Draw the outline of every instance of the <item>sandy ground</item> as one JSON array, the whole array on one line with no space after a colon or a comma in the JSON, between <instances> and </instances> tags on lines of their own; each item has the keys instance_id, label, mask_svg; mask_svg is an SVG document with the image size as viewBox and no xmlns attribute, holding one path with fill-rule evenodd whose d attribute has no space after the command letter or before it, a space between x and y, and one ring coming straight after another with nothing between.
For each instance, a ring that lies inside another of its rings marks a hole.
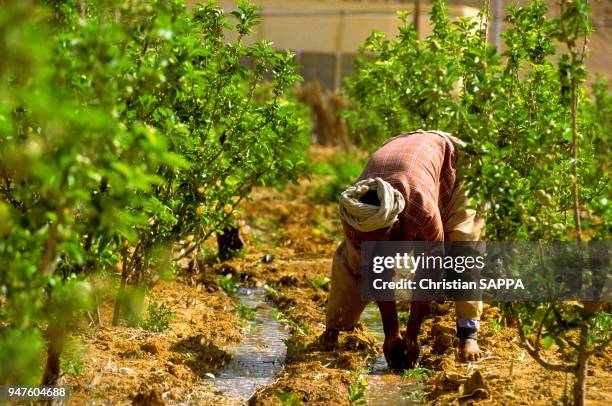
<instances>
[{"instance_id":1,"label":"sandy ground","mask_svg":"<svg viewBox=\"0 0 612 406\"><path fill-rule=\"evenodd\" d=\"M367 366L370 359L380 351L363 325L352 333L343 333L337 351L320 353L309 346L324 329L324 312L329 284L313 283L329 276L333 252L342 237L335 204L314 205L310 202L302 186L290 186L285 192L262 188L256 190L251 201L245 203L238 214L244 220L243 233L249 245L239 257L222 263L211 263L200 257L198 268L188 264L175 279L158 283L151 292L152 300L169 305L177 313L170 330L160 334L125 326L110 327L112 305L110 301L102 306L102 326L95 328L84 328L72 339L81 349L82 372L65 374L61 381L73 390L69 405L94 404L127 404L150 405L173 404L228 404L221 394L215 392L208 374L217 374L230 358L227 347L240 341L245 321L231 311L239 304L216 284L216 276L231 273L248 286L270 286L268 297L292 325L285 367L273 384L259 389L249 403L253 405L283 404L281 400L291 398L294 404L337 405L348 404L349 385L354 381L351 373ZM497 308L486 305L479 339L486 355L482 361L466 364L458 361L454 331L454 311L451 303L433 305L432 313L425 321L420 339L423 346L421 365L433 371L423 387L428 404L550 405L563 403L564 390L571 388L572 377L544 370L520 347L515 328L505 325ZM588 405L612 405L612 350L593 359L588 380Z\"/></svg>"}]
</instances>

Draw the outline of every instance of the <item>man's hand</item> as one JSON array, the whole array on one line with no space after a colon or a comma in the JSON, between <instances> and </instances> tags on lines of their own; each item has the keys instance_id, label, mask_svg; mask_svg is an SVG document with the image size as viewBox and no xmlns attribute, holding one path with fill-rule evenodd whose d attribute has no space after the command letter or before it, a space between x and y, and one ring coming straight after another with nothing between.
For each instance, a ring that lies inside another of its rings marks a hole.
<instances>
[{"instance_id":1,"label":"man's hand","mask_svg":"<svg viewBox=\"0 0 612 406\"><path fill-rule=\"evenodd\" d=\"M387 351L384 345L383 348L387 362L392 369L414 369L417 365L420 351L417 339L423 319L429 310L429 302L412 302L411 309L406 333L399 345L395 341L398 335L392 335L393 338L387 346Z\"/></svg>"},{"instance_id":2,"label":"man's hand","mask_svg":"<svg viewBox=\"0 0 612 406\"><path fill-rule=\"evenodd\" d=\"M403 339L405 346L406 355L405 356L407 365L408 365L405 369L412 369L417 366L418 360L420 353L420 349L418 343L417 337L412 337L407 334Z\"/></svg>"},{"instance_id":3,"label":"man's hand","mask_svg":"<svg viewBox=\"0 0 612 406\"><path fill-rule=\"evenodd\" d=\"M383 351L385 355L385 356L392 351L395 346L399 344L399 342L403 340L401 336L398 332L397 334L391 337L385 337L385 339L383 345Z\"/></svg>"},{"instance_id":4,"label":"man's hand","mask_svg":"<svg viewBox=\"0 0 612 406\"><path fill-rule=\"evenodd\" d=\"M402 362L405 347L401 336L399 332L391 337L385 337L385 340L383 344L383 352L387 363L391 369L401 369Z\"/></svg>"},{"instance_id":5,"label":"man's hand","mask_svg":"<svg viewBox=\"0 0 612 406\"><path fill-rule=\"evenodd\" d=\"M418 343L414 340L403 338L398 334L390 338L386 338L383 346L383 350L387 363L391 369L396 370L412 369L416 366L419 354L419 350Z\"/></svg>"}]
</instances>

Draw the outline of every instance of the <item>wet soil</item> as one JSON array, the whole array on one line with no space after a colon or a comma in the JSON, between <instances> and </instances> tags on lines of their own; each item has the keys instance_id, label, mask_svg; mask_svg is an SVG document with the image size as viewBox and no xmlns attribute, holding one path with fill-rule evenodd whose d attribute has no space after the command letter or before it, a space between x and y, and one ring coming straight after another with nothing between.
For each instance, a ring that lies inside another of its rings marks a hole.
<instances>
[{"instance_id":1,"label":"wet soil","mask_svg":"<svg viewBox=\"0 0 612 406\"><path fill-rule=\"evenodd\" d=\"M159 282L151 292L151 300L170 305L177 315L169 331L154 333L138 328L111 325L112 303L102 305L102 327L85 329L72 339L79 343L82 371L65 374L61 382L71 388L73 395L68 404L130 404L153 405L161 404L228 405L246 403L253 405L309 404L320 405L348 405L349 386L355 382L354 372L370 367L366 397L370 404L384 404L379 400L398 392L412 392L411 399L389 400L387 404L406 404L422 402L429 404L558 405L572 386L572 376L543 370L520 346L515 328L505 325L497 308L486 304L479 343L486 353L481 361L469 363L458 362L452 303L436 304L425 322L419 339L422 346L421 366L433 371L423 383L401 381L400 376L387 374L381 360L381 336L371 311L353 333L341 333L339 347L333 352L319 352L312 345L323 330L332 254L342 237L335 203L315 204L308 197L307 188L318 180L314 178L280 192L269 188L258 188L237 213L247 245L239 257L218 264L207 257L215 245L202 247L196 268L193 261L184 261L180 275L172 280ZM264 386L258 388L247 402L245 392L235 396L215 383L232 364L232 351L243 339L248 345L249 323L233 311L241 302L222 291L216 276L232 274L247 288L266 288L266 298L280 313L265 310L281 324L288 334L284 367L275 369ZM612 405L612 350L593 359L587 384L589 405ZM334 154L334 149L314 149L316 159L323 160Z\"/></svg>"}]
</instances>

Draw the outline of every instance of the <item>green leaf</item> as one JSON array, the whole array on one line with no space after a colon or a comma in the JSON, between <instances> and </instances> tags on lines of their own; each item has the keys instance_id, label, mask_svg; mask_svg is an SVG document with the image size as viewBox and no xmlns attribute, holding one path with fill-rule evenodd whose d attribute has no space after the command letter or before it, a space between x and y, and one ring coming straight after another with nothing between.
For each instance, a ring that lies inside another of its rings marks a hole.
<instances>
[{"instance_id":1,"label":"green leaf","mask_svg":"<svg viewBox=\"0 0 612 406\"><path fill-rule=\"evenodd\" d=\"M542 344L545 349L547 349L551 347L553 345L554 341L553 337L549 335L548 335L543 338Z\"/></svg>"}]
</instances>

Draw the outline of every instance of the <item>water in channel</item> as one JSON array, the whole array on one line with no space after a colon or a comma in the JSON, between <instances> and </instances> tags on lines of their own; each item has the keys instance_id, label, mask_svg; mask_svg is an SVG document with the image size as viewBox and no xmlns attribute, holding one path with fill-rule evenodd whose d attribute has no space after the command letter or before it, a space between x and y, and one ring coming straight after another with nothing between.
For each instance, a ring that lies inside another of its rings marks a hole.
<instances>
[{"instance_id":1,"label":"water in channel","mask_svg":"<svg viewBox=\"0 0 612 406\"><path fill-rule=\"evenodd\" d=\"M214 380L215 391L220 393L239 404L247 401L259 387L272 383L283 368L286 352L285 340L289 334L289 329L273 317L274 307L265 301L265 290L241 288L236 296L241 304L257 308L255 320L249 321L250 329L240 343L227 349L233 355L231 360ZM426 403L418 397L423 385L417 380L402 380L400 375L389 370L383 355L379 354L370 365L368 374L364 377L368 383L366 393L367 404L374 406L405 405L421 405ZM361 317L369 332L381 347L384 340L383 328L378 309L375 304L369 304Z\"/></svg>"},{"instance_id":2,"label":"water in channel","mask_svg":"<svg viewBox=\"0 0 612 406\"><path fill-rule=\"evenodd\" d=\"M273 306L265 301L265 290L241 288L236 295L241 304L257 308L255 320L249 321L250 329L240 343L228 349L232 356L231 360L214 380L215 391L221 392L225 396L235 400L238 404L247 401L259 387L272 383L283 367L286 354L286 347L284 341L290 332L287 328L273 317Z\"/></svg>"},{"instance_id":3,"label":"water in channel","mask_svg":"<svg viewBox=\"0 0 612 406\"><path fill-rule=\"evenodd\" d=\"M366 399L367 405L376 406L405 405L421 405L426 403L422 397L422 384L418 381L413 379L403 380L400 375L389 370L383 354L381 352L371 364L368 375L364 377L368 383L366 391ZM369 334L373 336L377 343L381 348L384 341L384 335L382 323L377 305L373 303L367 306L361 317L362 322L367 326Z\"/></svg>"}]
</instances>

